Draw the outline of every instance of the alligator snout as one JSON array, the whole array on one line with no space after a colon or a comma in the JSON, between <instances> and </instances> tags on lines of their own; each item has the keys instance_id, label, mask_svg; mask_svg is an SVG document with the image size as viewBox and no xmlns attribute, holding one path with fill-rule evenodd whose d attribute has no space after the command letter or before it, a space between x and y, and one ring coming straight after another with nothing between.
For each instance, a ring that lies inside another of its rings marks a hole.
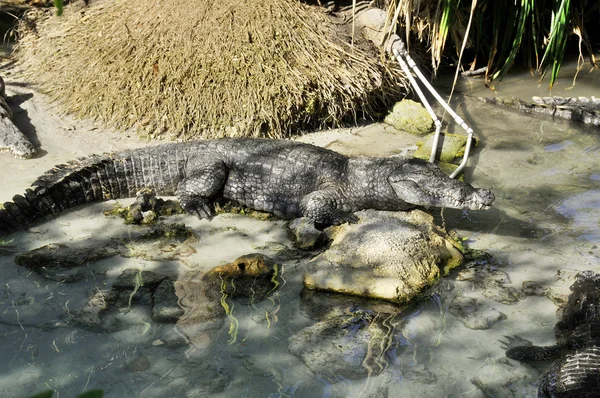
<instances>
[{"instance_id":1,"label":"alligator snout","mask_svg":"<svg viewBox=\"0 0 600 398\"><path fill-rule=\"evenodd\" d=\"M495 200L495 196L493 194L490 190L481 188L482 189L477 189L477 195L478 195L480 199L482 204L486 206L490 206L494 201Z\"/></svg>"}]
</instances>

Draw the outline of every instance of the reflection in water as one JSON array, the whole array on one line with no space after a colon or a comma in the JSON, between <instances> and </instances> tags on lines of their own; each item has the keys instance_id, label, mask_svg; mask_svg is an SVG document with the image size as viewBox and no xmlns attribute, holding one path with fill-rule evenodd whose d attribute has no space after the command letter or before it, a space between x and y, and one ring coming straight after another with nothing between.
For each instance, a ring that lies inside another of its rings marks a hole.
<instances>
[{"instance_id":1,"label":"reflection in water","mask_svg":"<svg viewBox=\"0 0 600 398\"><path fill-rule=\"evenodd\" d=\"M573 142L569 140L565 140L565 141L554 144L552 144L545 146L544 150L547 152L557 152L566 149L568 146L573 145Z\"/></svg>"},{"instance_id":2,"label":"reflection in water","mask_svg":"<svg viewBox=\"0 0 600 398\"><path fill-rule=\"evenodd\" d=\"M560 214L570 219L571 223L568 227L569 232L576 235L578 239L584 239L590 242L600 243L600 190L591 190L580 194L571 196L562 200L554 206L555 210Z\"/></svg>"}]
</instances>

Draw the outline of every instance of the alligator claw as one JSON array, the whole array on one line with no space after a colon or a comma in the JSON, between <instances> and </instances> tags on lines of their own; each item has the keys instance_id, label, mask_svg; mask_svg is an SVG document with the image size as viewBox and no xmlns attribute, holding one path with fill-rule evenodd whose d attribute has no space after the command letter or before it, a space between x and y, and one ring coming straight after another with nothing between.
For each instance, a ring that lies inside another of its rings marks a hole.
<instances>
[{"instance_id":1,"label":"alligator claw","mask_svg":"<svg viewBox=\"0 0 600 398\"><path fill-rule=\"evenodd\" d=\"M531 341L524 339L517 335L511 336L505 336L507 335L503 336L507 341L498 340L502 345L503 350L508 350L512 348L526 346L533 346L533 343Z\"/></svg>"},{"instance_id":2,"label":"alligator claw","mask_svg":"<svg viewBox=\"0 0 600 398\"><path fill-rule=\"evenodd\" d=\"M340 212L342 211L332 214L331 219L331 223L334 225L339 225L347 222L348 223L357 223L359 220L359 216L358 218L355 214L348 212Z\"/></svg>"},{"instance_id":3,"label":"alligator claw","mask_svg":"<svg viewBox=\"0 0 600 398\"><path fill-rule=\"evenodd\" d=\"M207 203L201 203L196 206L196 207L194 212L198 218L203 219L211 220L214 216L214 212Z\"/></svg>"}]
</instances>

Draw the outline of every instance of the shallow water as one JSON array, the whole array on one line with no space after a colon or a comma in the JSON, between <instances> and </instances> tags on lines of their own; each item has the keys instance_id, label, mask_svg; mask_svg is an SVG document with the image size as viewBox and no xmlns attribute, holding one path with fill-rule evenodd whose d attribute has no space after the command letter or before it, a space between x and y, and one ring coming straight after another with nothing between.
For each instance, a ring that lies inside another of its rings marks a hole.
<instances>
[{"instance_id":1,"label":"shallow water","mask_svg":"<svg viewBox=\"0 0 600 398\"><path fill-rule=\"evenodd\" d=\"M458 231L470 247L488 252L491 258L466 265L479 277L469 278L459 268L441 281L428 299L401 313L392 329L396 345L387 353L381 374L356 380L316 375L288 350L288 338L314 323L320 308L301 294L304 259L286 261L279 289L266 300L250 304L236 303L224 324L197 339L182 335L171 324L153 323L149 304L134 305L115 315L111 327L101 332L74 323L89 296L108 287L125 268L152 270L175 278L189 270L204 270L252 251L275 255L279 244L291 245L281 222L261 221L235 215L220 216L211 222L175 216L195 230L199 240L178 260L113 257L83 265L83 278L73 284L48 280L13 263L14 254L54 242L69 244L135 236L140 230L102 216L101 211L111 207L111 203L87 206L32 229L31 233L17 233L0 254L2 286L0 290L0 331L3 359L0 365L0 396L23 397L51 388L61 397L70 397L93 388L103 388L107 397L211 396L220 397L347 397L351 396L432 397L535 396L537 382L544 369L506 359L500 341L504 336L517 334L539 345L553 344L557 307L548 297L523 294L523 282L534 281L542 288L564 289L570 282L568 276L579 270L598 270L600 248L600 132L543 117L535 118L461 96L454 100L457 110L481 139L469 162L466 178L476 186L491 188L498 199L490 211L433 210L438 222ZM365 127L338 134L319 133L305 139L351 154L391 153L414 144L414 138L388 129ZM477 305L463 308L484 320L484 329L467 329L452 308L462 298L472 298ZM327 306L326 300L317 298L317 303Z\"/></svg>"}]
</instances>

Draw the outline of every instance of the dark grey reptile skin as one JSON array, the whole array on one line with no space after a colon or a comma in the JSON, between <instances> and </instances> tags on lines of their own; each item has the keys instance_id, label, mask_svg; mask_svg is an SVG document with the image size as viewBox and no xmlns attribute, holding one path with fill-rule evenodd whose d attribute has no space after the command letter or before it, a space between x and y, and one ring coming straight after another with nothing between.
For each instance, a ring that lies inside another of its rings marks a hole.
<instances>
[{"instance_id":1,"label":"dark grey reptile skin","mask_svg":"<svg viewBox=\"0 0 600 398\"><path fill-rule=\"evenodd\" d=\"M39 178L24 195L17 195L0 210L0 234L7 234L58 214L79 204L116 198L134 197L137 191L145 187L154 188L159 195L177 195L184 210L203 218L210 218L214 212L210 203L220 196L257 210L269 212L287 219L303 216L311 218L315 223L328 225L356 221L355 211L370 208L384 210L406 210L416 205L470 209L485 209L493 202L494 196L487 189L476 189L465 183L449 178L436 166L419 160L396 157L382 158L350 158L335 152L312 145L282 140L252 139L222 139L179 143L173 143L103 155L95 155L57 166Z\"/></svg>"},{"instance_id":2,"label":"dark grey reptile skin","mask_svg":"<svg viewBox=\"0 0 600 398\"><path fill-rule=\"evenodd\" d=\"M600 275L588 270L578 274L575 282L571 287L571 292L561 320L556 324L555 329L557 344L553 346L533 346L529 341L516 337L508 337L506 356L521 361L541 361L554 360L549 370L545 373L540 381L537 397L600 397Z\"/></svg>"}]
</instances>

